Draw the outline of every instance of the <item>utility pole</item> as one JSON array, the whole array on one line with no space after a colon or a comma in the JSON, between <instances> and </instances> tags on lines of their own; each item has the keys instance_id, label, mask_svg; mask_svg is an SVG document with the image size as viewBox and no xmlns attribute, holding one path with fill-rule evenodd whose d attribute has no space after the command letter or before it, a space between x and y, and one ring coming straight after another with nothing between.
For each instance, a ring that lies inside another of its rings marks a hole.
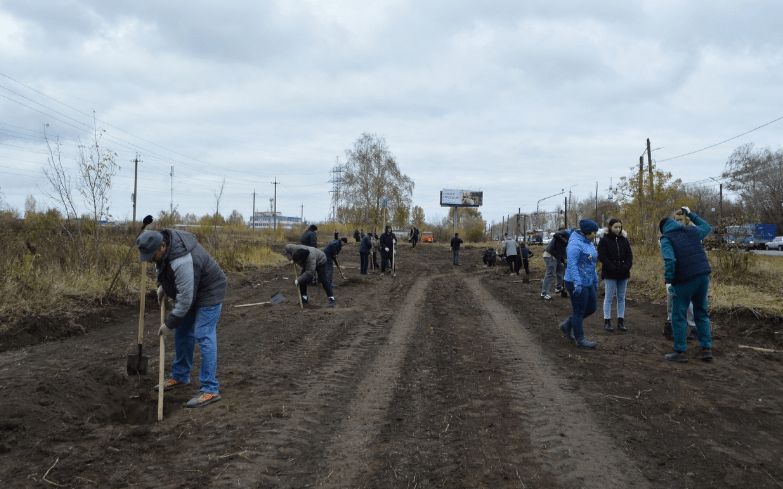
<instances>
[{"instance_id":1,"label":"utility pole","mask_svg":"<svg viewBox=\"0 0 783 489\"><path fill-rule=\"evenodd\" d=\"M598 181L596 181L596 185L595 202L595 222L598 223L599 223L598 216Z\"/></svg>"},{"instance_id":2,"label":"utility pole","mask_svg":"<svg viewBox=\"0 0 783 489\"><path fill-rule=\"evenodd\" d=\"M255 215L255 201L256 193L254 189L253 196L253 205L252 210L251 221L253 229L253 230L254 235L256 230Z\"/></svg>"},{"instance_id":3,"label":"utility pole","mask_svg":"<svg viewBox=\"0 0 783 489\"><path fill-rule=\"evenodd\" d=\"M273 219L273 228L276 233L277 228L276 227L276 186L282 182L277 182L275 176L275 181L271 183L273 183L275 187L274 188L274 198Z\"/></svg>"},{"instance_id":4,"label":"utility pole","mask_svg":"<svg viewBox=\"0 0 783 489\"><path fill-rule=\"evenodd\" d=\"M653 197L654 191L653 169L651 153L651 145L649 137L647 140L648 168L649 184L649 193L651 198Z\"/></svg>"},{"instance_id":5,"label":"utility pole","mask_svg":"<svg viewBox=\"0 0 783 489\"><path fill-rule=\"evenodd\" d=\"M173 215L173 182L174 170L174 166L171 166L171 170L170 174L171 178L171 191L170 210L170 215Z\"/></svg>"},{"instance_id":6,"label":"utility pole","mask_svg":"<svg viewBox=\"0 0 783 489\"><path fill-rule=\"evenodd\" d=\"M134 176L134 182L133 203L133 222L135 226L136 220L137 198L137 179L138 163L140 162L138 158L138 154L136 154L136 158L133 161L135 165Z\"/></svg>"},{"instance_id":7,"label":"utility pole","mask_svg":"<svg viewBox=\"0 0 783 489\"><path fill-rule=\"evenodd\" d=\"M639 197L640 203L644 194L643 189L643 156L642 154L639 158L639 192L638 190Z\"/></svg>"},{"instance_id":8,"label":"utility pole","mask_svg":"<svg viewBox=\"0 0 783 489\"><path fill-rule=\"evenodd\" d=\"M516 226L517 230L516 233L518 237L519 233L519 217L521 213L521 208L522 207L518 208L518 212L516 218Z\"/></svg>"},{"instance_id":9,"label":"utility pole","mask_svg":"<svg viewBox=\"0 0 783 489\"><path fill-rule=\"evenodd\" d=\"M564 197L564 229L568 229L568 197ZM570 189L569 192L570 194Z\"/></svg>"}]
</instances>

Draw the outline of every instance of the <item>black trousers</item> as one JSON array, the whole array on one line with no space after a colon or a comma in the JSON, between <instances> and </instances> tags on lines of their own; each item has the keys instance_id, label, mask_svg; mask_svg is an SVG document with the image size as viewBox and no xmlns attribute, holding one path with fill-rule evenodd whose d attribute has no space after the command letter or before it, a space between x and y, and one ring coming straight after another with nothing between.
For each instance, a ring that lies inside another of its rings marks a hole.
<instances>
[{"instance_id":1,"label":"black trousers","mask_svg":"<svg viewBox=\"0 0 783 489\"><path fill-rule=\"evenodd\" d=\"M328 297L332 297L333 293L331 285L331 281L327 279L327 264L316 266L316 277L320 282L324 289ZM303 296L307 296L307 290L308 284L299 282L300 291Z\"/></svg>"},{"instance_id":2,"label":"black trousers","mask_svg":"<svg viewBox=\"0 0 783 489\"><path fill-rule=\"evenodd\" d=\"M393 253L391 252L386 253L382 252L381 255L381 272L384 273L386 269L387 260L389 263L389 267L392 271L394 269L393 258Z\"/></svg>"},{"instance_id":3,"label":"black trousers","mask_svg":"<svg viewBox=\"0 0 783 489\"><path fill-rule=\"evenodd\" d=\"M366 274L368 270L369 258L369 252L360 252L360 271L362 274Z\"/></svg>"}]
</instances>

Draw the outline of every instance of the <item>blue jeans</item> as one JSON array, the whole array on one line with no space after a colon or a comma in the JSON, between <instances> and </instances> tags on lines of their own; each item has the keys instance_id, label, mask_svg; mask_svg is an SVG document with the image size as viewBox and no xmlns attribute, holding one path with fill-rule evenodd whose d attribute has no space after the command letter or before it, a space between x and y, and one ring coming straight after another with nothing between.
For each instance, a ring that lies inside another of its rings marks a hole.
<instances>
[{"instance_id":1,"label":"blue jeans","mask_svg":"<svg viewBox=\"0 0 783 489\"><path fill-rule=\"evenodd\" d=\"M597 293L596 284L588 287L583 286L579 294L574 294L574 283L566 280L564 284L570 296L572 307L572 313L567 320L574 332L574 335L577 341L584 338L583 325L583 320L593 314L597 309Z\"/></svg>"},{"instance_id":2,"label":"blue jeans","mask_svg":"<svg viewBox=\"0 0 783 489\"><path fill-rule=\"evenodd\" d=\"M604 278L605 288L605 296L603 304L603 309L604 319L611 319L611 308L613 299L616 294L617 300L617 318L624 318L624 314L627 284L628 284L628 279L619 280Z\"/></svg>"},{"instance_id":3,"label":"blue jeans","mask_svg":"<svg viewBox=\"0 0 783 489\"><path fill-rule=\"evenodd\" d=\"M709 289L710 275L705 274L680 284L672 285L674 291L672 313L672 328L674 339L674 347L675 351L683 352L687 351L687 312L691 301L693 306L693 313L700 345L704 349L712 349L710 323L707 307L707 294Z\"/></svg>"},{"instance_id":4,"label":"blue jeans","mask_svg":"<svg viewBox=\"0 0 783 489\"><path fill-rule=\"evenodd\" d=\"M188 312L180 326L174 330L175 350L175 357L172 367L172 377L180 382L186 383L190 381L190 374L193 362L195 342L198 341L202 359L199 378L201 384L200 391L210 393L218 394L219 383L216 378L217 354L216 325L222 308L222 304L211 306L205 306Z\"/></svg>"},{"instance_id":5,"label":"blue jeans","mask_svg":"<svg viewBox=\"0 0 783 489\"><path fill-rule=\"evenodd\" d=\"M556 289L563 289L563 279L565 272L565 265L552 257L545 257L546 269L542 285L542 293L548 293L552 283L552 279L556 277Z\"/></svg>"},{"instance_id":6,"label":"blue jeans","mask_svg":"<svg viewBox=\"0 0 783 489\"><path fill-rule=\"evenodd\" d=\"M459 255L460 251L459 249L455 249L454 251L453 249L453 264L455 265L459 265Z\"/></svg>"}]
</instances>

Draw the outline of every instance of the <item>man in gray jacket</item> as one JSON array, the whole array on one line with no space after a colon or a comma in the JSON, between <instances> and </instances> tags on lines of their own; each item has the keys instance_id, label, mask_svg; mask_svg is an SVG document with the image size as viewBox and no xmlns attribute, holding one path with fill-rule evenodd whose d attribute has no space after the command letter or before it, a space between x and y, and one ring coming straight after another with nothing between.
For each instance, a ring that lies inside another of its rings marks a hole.
<instances>
[{"instance_id":1,"label":"man in gray jacket","mask_svg":"<svg viewBox=\"0 0 783 489\"><path fill-rule=\"evenodd\" d=\"M510 274L517 274L519 270L519 266L517 263L517 246L515 241L513 237L509 237L507 232L505 235L505 239L502 244L502 248L504 252L506 259L510 269Z\"/></svg>"},{"instance_id":2,"label":"man in gray jacket","mask_svg":"<svg viewBox=\"0 0 783 489\"><path fill-rule=\"evenodd\" d=\"M331 283L327 278L327 258L324 252L318 249L302 245L288 244L285 247L285 254L289 261L298 265L302 268L302 272L295 280L295 285L299 288L302 298L303 303L308 304L307 288L308 284L317 274L318 278L324 289L328 298L328 307L334 307L336 304L336 300L333 294Z\"/></svg>"},{"instance_id":3,"label":"man in gray jacket","mask_svg":"<svg viewBox=\"0 0 783 489\"><path fill-rule=\"evenodd\" d=\"M193 234L171 229L156 231L145 231L136 241L140 261L151 261L155 263L158 288L157 293L159 303L165 295L174 300L175 305L159 329L160 336L174 331L175 353L171 375L164 381L163 390L170 390L190 383L190 372L193 364L194 346L198 342L202 358L199 379L201 385L199 394L187 403L185 407L200 407L221 399L218 388L219 384L216 378L217 360L216 326L227 287L226 277L217 263L197 241Z\"/></svg>"}]
</instances>

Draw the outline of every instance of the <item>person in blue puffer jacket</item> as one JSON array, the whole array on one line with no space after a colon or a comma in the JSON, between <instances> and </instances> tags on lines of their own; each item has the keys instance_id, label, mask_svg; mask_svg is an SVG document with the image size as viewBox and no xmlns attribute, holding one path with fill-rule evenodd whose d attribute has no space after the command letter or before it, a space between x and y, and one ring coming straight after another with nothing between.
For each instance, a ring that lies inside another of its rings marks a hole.
<instances>
[{"instance_id":1,"label":"person in blue puffer jacket","mask_svg":"<svg viewBox=\"0 0 783 489\"><path fill-rule=\"evenodd\" d=\"M674 341L674 352L664 356L668 361L687 362L686 352L687 314L689 303L693 302L693 313L700 345L702 349L702 360L709 361L713 359L711 348L712 344L707 302L711 269L702 241L711 232L711 226L686 207L682 207L682 213L693 222L696 226L685 226L669 218L662 219L658 225L662 234L661 241L661 251L665 266L664 275L667 290L672 296L672 326Z\"/></svg>"},{"instance_id":2,"label":"person in blue puffer jacket","mask_svg":"<svg viewBox=\"0 0 783 489\"><path fill-rule=\"evenodd\" d=\"M566 249L567 261L567 266L564 278L564 282L571 299L572 313L559 327L566 337L575 342L578 347L585 348L595 348L597 342L588 340L584 337L583 320L593 314L597 309L597 287L599 279L596 270L597 253L594 241L599 227L594 221L587 219L579 221L579 230L572 233Z\"/></svg>"}]
</instances>

